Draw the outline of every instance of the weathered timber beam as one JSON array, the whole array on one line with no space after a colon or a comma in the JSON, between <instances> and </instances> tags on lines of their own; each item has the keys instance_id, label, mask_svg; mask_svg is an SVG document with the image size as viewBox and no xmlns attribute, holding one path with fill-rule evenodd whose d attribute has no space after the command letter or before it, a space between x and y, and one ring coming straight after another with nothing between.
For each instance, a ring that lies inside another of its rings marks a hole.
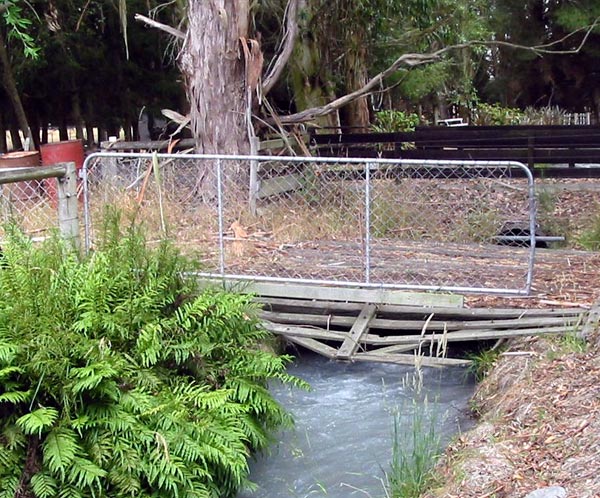
<instances>
[{"instance_id":1,"label":"weathered timber beam","mask_svg":"<svg viewBox=\"0 0 600 498\"><path fill-rule=\"evenodd\" d=\"M426 318L433 313L436 319L449 318L476 319L519 319L525 317L539 317L576 316L581 314L585 311L580 308L549 308L545 309L497 308L475 308L469 309L463 308L414 306L404 305L384 305L379 306L378 316L400 316L404 318L411 316L422 316ZM352 302L340 302L328 300L291 299L260 296L256 296L253 301L263 304L265 309L277 309L314 311L321 314L329 314L334 311L357 313L362 309L363 304Z\"/></svg>"},{"instance_id":2,"label":"weathered timber beam","mask_svg":"<svg viewBox=\"0 0 600 498\"><path fill-rule=\"evenodd\" d=\"M307 349L322 355L330 359L336 358L337 350L314 339L294 336L295 337L287 336L286 335L286 339L290 342L294 343Z\"/></svg>"},{"instance_id":3,"label":"weathered timber beam","mask_svg":"<svg viewBox=\"0 0 600 498\"><path fill-rule=\"evenodd\" d=\"M373 304L366 304L361 311L343 343L337 353L337 359L345 360L350 359L353 354L357 351L362 337L368 330L369 324L374 317L377 311L377 306Z\"/></svg>"},{"instance_id":4,"label":"weathered timber beam","mask_svg":"<svg viewBox=\"0 0 600 498\"><path fill-rule=\"evenodd\" d=\"M353 357L353 361L361 361L382 362L400 364L415 366L440 367L456 366L467 367L472 364L471 360L458 359L452 358L441 358L435 357L400 354L383 354L379 355L374 352L369 352L367 353L358 353Z\"/></svg>"},{"instance_id":5,"label":"weathered timber beam","mask_svg":"<svg viewBox=\"0 0 600 498\"><path fill-rule=\"evenodd\" d=\"M550 317L526 317L519 319L480 320L466 321L454 321L432 320L427 323L427 331L454 331L464 329L509 329L561 325L565 325L565 317L558 316ZM356 318L352 316L343 316L328 314L287 313L266 311L258 312L261 318L272 322L305 326L309 325L323 327L333 326L350 328L354 323ZM369 324L370 329L393 330L414 330L420 333L423 326L424 320L414 320L392 319L373 318ZM576 323L576 316L572 320Z\"/></svg>"}]
</instances>

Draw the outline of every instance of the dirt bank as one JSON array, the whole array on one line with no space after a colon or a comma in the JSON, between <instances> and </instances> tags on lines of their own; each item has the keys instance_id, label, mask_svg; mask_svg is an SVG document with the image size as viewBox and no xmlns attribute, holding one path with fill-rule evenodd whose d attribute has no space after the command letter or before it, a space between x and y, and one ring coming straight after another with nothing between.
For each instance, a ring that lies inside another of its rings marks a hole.
<instances>
[{"instance_id":1,"label":"dirt bank","mask_svg":"<svg viewBox=\"0 0 600 498\"><path fill-rule=\"evenodd\" d=\"M515 343L500 357L496 366L479 387L472 401L472 407L480 419L475 429L459 437L448 449L436 473L436 486L425 498L522 498L534 490L549 486L563 486L569 498L585 498L600 497L600 384L600 331L596 330L587 345L574 337L524 340Z\"/></svg>"}]
</instances>

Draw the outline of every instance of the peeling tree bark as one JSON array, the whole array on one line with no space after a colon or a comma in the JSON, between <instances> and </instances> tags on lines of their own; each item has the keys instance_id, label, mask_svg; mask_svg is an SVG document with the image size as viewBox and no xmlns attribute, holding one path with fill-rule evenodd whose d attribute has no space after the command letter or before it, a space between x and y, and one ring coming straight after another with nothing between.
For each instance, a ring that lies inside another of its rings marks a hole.
<instances>
[{"instance_id":1,"label":"peeling tree bark","mask_svg":"<svg viewBox=\"0 0 600 498\"><path fill-rule=\"evenodd\" d=\"M246 121L247 103L247 94L244 80L245 72L244 61L240 46L240 37L248 38L249 12L249 0L188 0L188 28L179 60L179 64L185 78L191 109L190 113L192 132L196 142L197 153L244 154L249 152L249 142L248 125Z\"/></svg>"}]
</instances>

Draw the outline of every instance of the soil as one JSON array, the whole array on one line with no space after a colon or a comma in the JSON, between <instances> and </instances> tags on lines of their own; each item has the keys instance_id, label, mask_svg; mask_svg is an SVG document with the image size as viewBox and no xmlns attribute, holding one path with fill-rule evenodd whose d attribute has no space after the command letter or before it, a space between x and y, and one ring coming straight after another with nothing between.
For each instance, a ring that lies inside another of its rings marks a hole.
<instances>
[{"instance_id":1,"label":"soil","mask_svg":"<svg viewBox=\"0 0 600 498\"><path fill-rule=\"evenodd\" d=\"M600 362L600 329L596 328L586 342L573 337L559 338L540 337L515 340L498 359L490 373L480 384L471 402L471 409L478 422L474 429L458 437L449 447L437 468L434 487L423 498L524 498L532 491L551 486L562 486L570 498L600 498ZM561 250L538 252L532 296L524 298L503 298L496 296L467 296L467 305L471 307L490 306L538 307L543 306L578 306L585 308L600 306L600 253ZM545 192L539 200L541 217L551 231L564 230L571 234L571 247L578 248L576 241L581 232L593 225L600 203L600 191L596 182L585 184L577 180L545 181Z\"/></svg>"},{"instance_id":2,"label":"soil","mask_svg":"<svg viewBox=\"0 0 600 498\"><path fill-rule=\"evenodd\" d=\"M423 498L509 498L523 498L536 489L552 486L563 486L569 498L600 498L600 383L600 330L591 335L589 345L574 338L533 338L514 342L506 352L502 354L491 372L480 385L472 400L471 407L480 420L475 429L458 437L448 449L436 471L436 486Z\"/></svg>"}]
</instances>

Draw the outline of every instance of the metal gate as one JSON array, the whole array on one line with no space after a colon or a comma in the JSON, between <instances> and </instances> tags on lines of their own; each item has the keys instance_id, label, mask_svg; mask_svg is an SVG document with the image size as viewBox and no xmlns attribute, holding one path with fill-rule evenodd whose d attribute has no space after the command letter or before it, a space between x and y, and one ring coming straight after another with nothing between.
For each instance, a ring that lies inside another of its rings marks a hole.
<instances>
[{"instance_id":1,"label":"metal gate","mask_svg":"<svg viewBox=\"0 0 600 498\"><path fill-rule=\"evenodd\" d=\"M104 205L111 204L125 210L136 209L152 240L170 237L185 253L196 256L202 265L202 275L270 281L312 283L385 288L517 294L530 293L535 251L535 201L533 177L525 165L513 162L445 161L420 161L369 159L161 154L96 153L87 158L83 167L86 246L94 245L94 228L101 219Z\"/></svg>"}]
</instances>

